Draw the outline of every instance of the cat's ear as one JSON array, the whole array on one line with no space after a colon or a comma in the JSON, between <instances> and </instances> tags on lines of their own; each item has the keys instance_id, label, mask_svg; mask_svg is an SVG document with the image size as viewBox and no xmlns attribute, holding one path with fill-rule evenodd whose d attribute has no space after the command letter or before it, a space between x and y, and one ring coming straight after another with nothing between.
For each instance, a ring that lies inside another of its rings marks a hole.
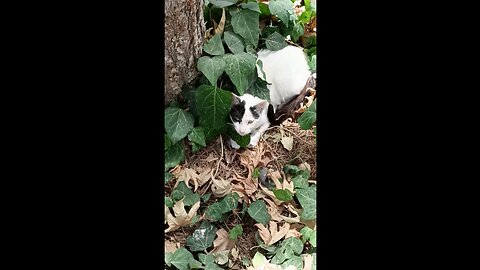
<instances>
[{"instance_id":1,"label":"cat's ear","mask_svg":"<svg viewBox=\"0 0 480 270\"><path fill-rule=\"evenodd\" d=\"M263 101L254 106L256 111L260 113L261 112L265 109L268 108L269 103L267 102L269 101L264 100L266 101Z\"/></svg>"},{"instance_id":2,"label":"cat's ear","mask_svg":"<svg viewBox=\"0 0 480 270\"><path fill-rule=\"evenodd\" d=\"M233 93L232 94L232 106L240 103L241 101L241 100L238 96Z\"/></svg>"}]
</instances>

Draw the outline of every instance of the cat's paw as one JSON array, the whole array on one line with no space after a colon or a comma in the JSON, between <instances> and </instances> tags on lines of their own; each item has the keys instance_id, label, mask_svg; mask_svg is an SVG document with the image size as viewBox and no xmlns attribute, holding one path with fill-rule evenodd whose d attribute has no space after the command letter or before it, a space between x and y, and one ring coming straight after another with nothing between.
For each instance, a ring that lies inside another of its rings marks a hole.
<instances>
[{"instance_id":1,"label":"cat's paw","mask_svg":"<svg viewBox=\"0 0 480 270\"><path fill-rule=\"evenodd\" d=\"M251 136L249 145L247 146L250 147L255 147L257 145L260 138L260 136L254 135L255 136Z\"/></svg>"},{"instance_id":2,"label":"cat's paw","mask_svg":"<svg viewBox=\"0 0 480 270\"><path fill-rule=\"evenodd\" d=\"M231 147L235 149L239 149L240 148L240 144L239 146L233 139L230 139L230 143Z\"/></svg>"}]
</instances>

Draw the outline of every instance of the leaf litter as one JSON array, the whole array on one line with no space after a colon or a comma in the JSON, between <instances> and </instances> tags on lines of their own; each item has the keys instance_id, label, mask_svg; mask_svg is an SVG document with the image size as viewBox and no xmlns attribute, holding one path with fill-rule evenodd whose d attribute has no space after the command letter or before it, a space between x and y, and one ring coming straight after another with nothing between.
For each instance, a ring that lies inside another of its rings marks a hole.
<instances>
[{"instance_id":1,"label":"leaf litter","mask_svg":"<svg viewBox=\"0 0 480 270\"><path fill-rule=\"evenodd\" d=\"M283 167L288 164L292 164L310 172L309 182L316 183L316 136L312 130L302 130L295 119L289 118L279 126L272 127L267 130L255 148L251 149L233 149L226 142L228 138L217 138L205 147L193 154L190 149L185 149L186 160L181 164L170 170L174 177L166 186L166 196L171 195L172 185L177 186L179 182L185 182L188 188L201 195L213 193L209 200L202 203L202 208L213 203L231 192L239 194L239 208L243 202L248 205L252 202L260 199L266 202L268 213L272 216L267 227L250 219L251 224L246 224L246 220L241 220L244 230L236 241L229 239L227 230L220 228L209 252L216 253L217 261L225 258L220 252L230 251L228 266L234 269L245 269L241 262L242 257L252 259L256 250L250 249L256 245L255 234L258 233L264 242L271 244L278 243L282 238L295 237L300 237L299 229L306 225L312 229L316 226L315 221L302 222L298 212L299 206L293 201L286 203L277 199L271 190L260 183L258 177L253 177L255 169L267 169L267 179L273 188L286 189L295 194L291 177L283 172ZM185 244L185 238L193 233L195 226L191 226L191 221L198 212L200 201L193 205L187 212L181 199L174 206L174 216L169 210L166 214L166 220L169 226L165 233L176 242L176 246L168 242L170 251ZM233 214L228 220L226 228L233 228L238 222ZM303 111L312 103L308 100L307 104L302 104ZM284 138L291 138L291 142L287 142L286 148ZM305 258L309 263L312 258ZM275 266L266 264L267 268ZM200 220L204 219L203 215Z\"/></svg>"}]
</instances>

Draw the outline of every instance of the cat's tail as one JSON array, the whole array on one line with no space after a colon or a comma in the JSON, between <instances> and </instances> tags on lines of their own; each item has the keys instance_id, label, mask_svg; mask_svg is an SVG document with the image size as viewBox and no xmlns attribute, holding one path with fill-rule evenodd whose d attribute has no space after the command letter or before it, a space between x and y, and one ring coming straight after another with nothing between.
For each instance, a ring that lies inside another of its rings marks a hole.
<instances>
[{"instance_id":1,"label":"cat's tail","mask_svg":"<svg viewBox=\"0 0 480 270\"><path fill-rule=\"evenodd\" d=\"M300 94L295 97L286 104L280 108L275 112L272 105L270 103L267 114L271 126L275 126L279 125L288 118L293 116L295 111L299 108L299 105L303 102L305 97L307 93L307 88L316 88L316 73L314 73L308 79L304 88L300 93Z\"/></svg>"}]
</instances>

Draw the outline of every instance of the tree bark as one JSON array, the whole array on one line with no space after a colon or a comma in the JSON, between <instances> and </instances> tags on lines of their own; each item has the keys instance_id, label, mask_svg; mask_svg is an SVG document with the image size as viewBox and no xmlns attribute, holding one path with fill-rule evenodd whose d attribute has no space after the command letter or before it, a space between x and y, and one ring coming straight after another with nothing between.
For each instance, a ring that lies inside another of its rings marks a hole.
<instances>
[{"instance_id":1,"label":"tree bark","mask_svg":"<svg viewBox=\"0 0 480 270\"><path fill-rule=\"evenodd\" d=\"M165 76L165 106L174 99L177 94L179 94L183 86L192 82L197 76L198 72L196 68L197 59L201 56L205 29L203 13L204 4L204 0L165 0L165 64L164 68Z\"/></svg>"}]
</instances>

